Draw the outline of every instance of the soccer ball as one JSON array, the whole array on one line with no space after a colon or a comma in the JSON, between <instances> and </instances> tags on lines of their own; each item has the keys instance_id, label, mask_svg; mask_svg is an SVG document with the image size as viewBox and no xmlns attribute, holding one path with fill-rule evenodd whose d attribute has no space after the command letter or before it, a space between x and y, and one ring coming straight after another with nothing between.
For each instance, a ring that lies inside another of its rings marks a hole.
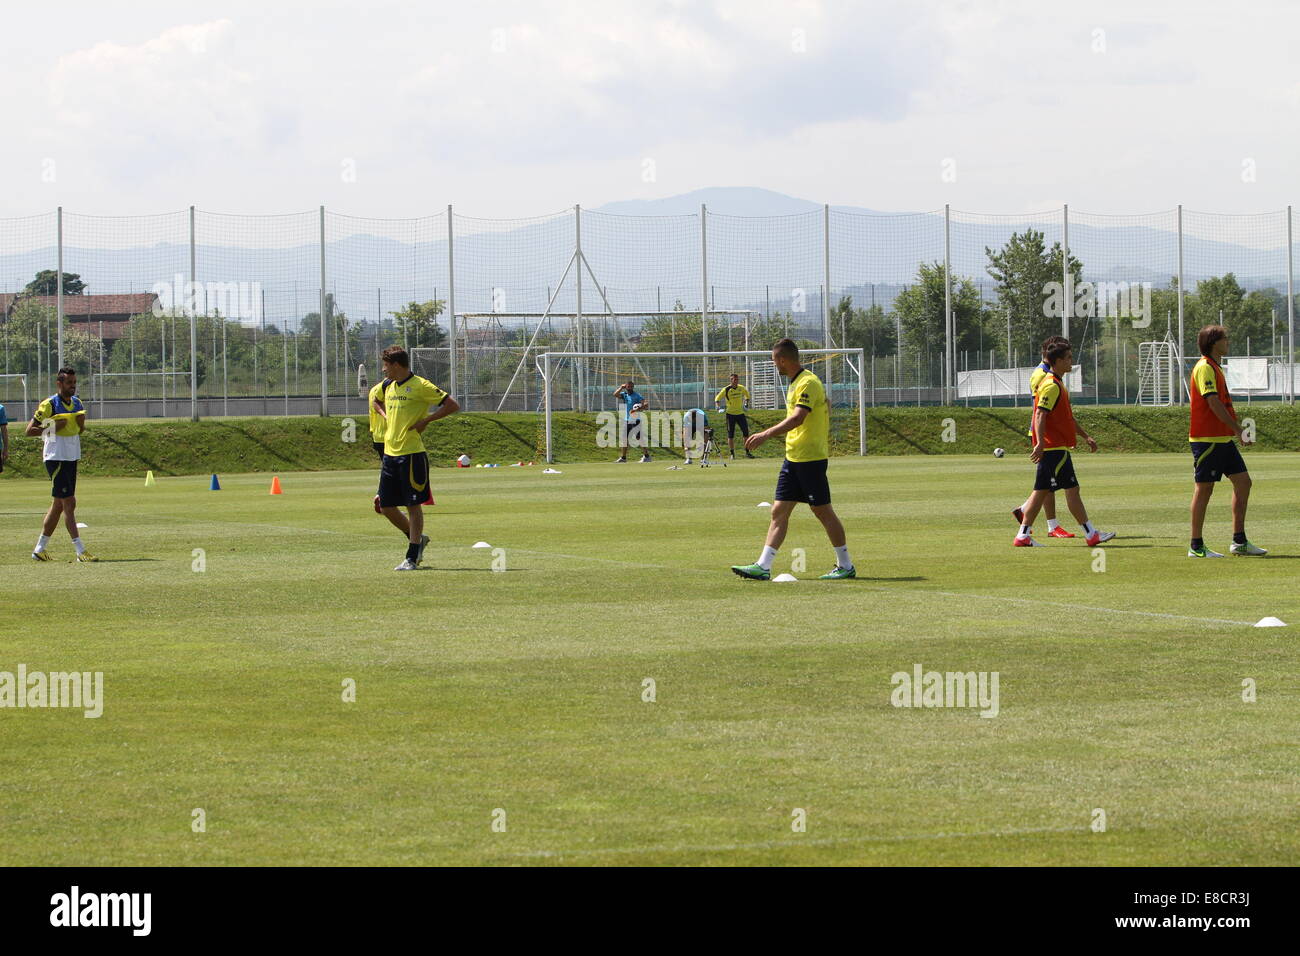
<instances>
[{"instance_id":1,"label":"soccer ball","mask_svg":"<svg viewBox=\"0 0 1300 956\"><path fill-rule=\"evenodd\" d=\"M1005 455L1005 450L1000 447L993 449L993 456L997 458L1001 458Z\"/></svg>"},{"instance_id":2,"label":"soccer ball","mask_svg":"<svg viewBox=\"0 0 1300 956\"><path fill-rule=\"evenodd\" d=\"M631 407L630 411L635 413L644 410L645 406L645 403L636 403Z\"/></svg>"},{"instance_id":3,"label":"soccer ball","mask_svg":"<svg viewBox=\"0 0 1300 956\"><path fill-rule=\"evenodd\" d=\"M458 466L464 468L469 467L471 463L471 459L469 455L463 454L456 459L456 461Z\"/></svg>"}]
</instances>

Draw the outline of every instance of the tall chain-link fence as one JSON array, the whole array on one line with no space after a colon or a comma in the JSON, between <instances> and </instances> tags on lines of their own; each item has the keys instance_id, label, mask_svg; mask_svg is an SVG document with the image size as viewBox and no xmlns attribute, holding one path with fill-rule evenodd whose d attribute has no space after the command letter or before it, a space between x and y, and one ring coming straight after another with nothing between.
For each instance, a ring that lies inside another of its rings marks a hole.
<instances>
[{"instance_id":1,"label":"tall chain-link fence","mask_svg":"<svg viewBox=\"0 0 1300 956\"><path fill-rule=\"evenodd\" d=\"M77 369L80 392L100 417L363 413L362 385L377 380L382 349L400 343L412 353L416 370L450 389L468 410L536 410L543 399L537 357L547 352L690 352L759 350L786 335L809 347L865 350L861 378L869 404L1016 403L1020 370L1036 364L1044 336L1065 333L1074 344L1081 403L1140 401L1139 351L1162 342L1184 369L1196 355L1196 332L1207 323L1225 324L1248 398L1294 400L1294 226L1290 208L1254 215L1222 215L1179 208L1145 214L1103 215L1062 208L1033 214L993 215L948 209L890 214L824 207L785 217L715 215L704 207L691 215L625 216L575 208L523 219L481 219L446 210L409 220L359 217L321 209L286 215L231 215L192 209L138 217L86 216L62 210L0 221L0 402L14 409L50 394L61 363ZM594 408L617 385L613 362L573 370L572 393ZM820 370L833 384L858 376L837 357Z\"/></svg>"}]
</instances>

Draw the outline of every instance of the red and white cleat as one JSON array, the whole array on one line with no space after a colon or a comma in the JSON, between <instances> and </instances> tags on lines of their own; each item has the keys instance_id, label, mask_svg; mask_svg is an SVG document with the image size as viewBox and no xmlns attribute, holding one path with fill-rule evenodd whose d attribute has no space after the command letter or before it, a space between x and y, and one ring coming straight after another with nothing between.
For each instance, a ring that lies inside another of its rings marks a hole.
<instances>
[{"instance_id":1,"label":"red and white cleat","mask_svg":"<svg viewBox=\"0 0 1300 956\"><path fill-rule=\"evenodd\" d=\"M1115 532L1105 531L1097 531L1086 539L1087 546L1094 547L1115 537Z\"/></svg>"},{"instance_id":2,"label":"red and white cleat","mask_svg":"<svg viewBox=\"0 0 1300 956\"><path fill-rule=\"evenodd\" d=\"M1061 538L1076 538L1075 534L1068 531L1062 527L1058 526L1057 528L1051 529L1048 533L1050 537Z\"/></svg>"},{"instance_id":3,"label":"red and white cleat","mask_svg":"<svg viewBox=\"0 0 1300 956\"><path fill-rule=\"evenodd\" d=\"M1013 545L1016 547L1043 547L1046 546L1036 541L1031 537L1018 537L1013 540Z\"/></svg>"}]
</instances>

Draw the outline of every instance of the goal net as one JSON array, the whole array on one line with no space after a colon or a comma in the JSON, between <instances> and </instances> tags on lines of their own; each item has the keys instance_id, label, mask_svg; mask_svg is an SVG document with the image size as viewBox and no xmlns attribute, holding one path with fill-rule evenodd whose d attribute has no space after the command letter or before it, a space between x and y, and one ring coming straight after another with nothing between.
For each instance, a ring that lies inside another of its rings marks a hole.
<instances>
[{"instance_id":1,"label":"goal net","mask_svg":"<svg viewBox=\"0 0 1300 956\"><path fill-rule=\"evenodd\" d=\"M710 424L725 428L725 417L718 411L715 399L734 373L751 394L750 408L758 412L763 426L777 422L784 407L787 381L777 373L769 351L654 352L544 352L536 358L545 428L546 460L555 461L558 414L582 413L575 423L571 415L564 431L564 440L601 447L601 440L620 427L626 413L622 402L613 393L628 380L647 403L642 432L648 448L675 448L684 411L701 408L710 416ZM865 393L862 374L864 354L862 349L802 349L801 361L823 381L831 410L831 455L860 455L866 453Z\"/></svg>"}]
</instances>

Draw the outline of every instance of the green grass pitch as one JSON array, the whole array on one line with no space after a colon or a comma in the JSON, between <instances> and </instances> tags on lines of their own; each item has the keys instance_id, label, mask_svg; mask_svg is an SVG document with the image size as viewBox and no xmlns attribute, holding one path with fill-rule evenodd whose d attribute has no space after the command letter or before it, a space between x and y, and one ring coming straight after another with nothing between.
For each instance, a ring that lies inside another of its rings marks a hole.
<instances>
[{"instance_id":1,"label":"green grass pitch","mask_svg":"<svg viewBox=\"0 0 1300 956\"><path fill-rule=\"evenodd\" d=\"M6 864L1294 864L1300 859L1297 659L1300 457L1256 452L1249 532L1269 558L1186 559L1189 456L1078 454L1078 472L1096 524L1120 533L1105 549L1105 571L1080 541L1013 550L1011 508L1024 498L1033 471L1022 457L834 459L829 475L860 577L841 583L811 580L834 563L819 524L800 508L774 570L789 571L794 547L807 549L798 584L742 582L726 569L758 555L776 475L772 460L706 470L611 464L435 472L425 571L401 576L402 540L372 509L373 471L282 474L284 496L268 496L270 475L222 475L222 492L208 492L208 478L82 478L79 515L100 565L74 565L65 531L50 546L59 562L40 566L28 558L49 488L43 480L5 482L1 669L103 671L105 704L98 720L70 710L0 709L0 856ZM891 674L923 669L1000 673L1000 713L891 707ZM1207 544L1228 550L1227 483L1212 502ZM469 548L480 539L504 550L505 572L492 571L493 552ZM1267 614L1292 627L1252 629ZM1258 700L1242 701L1245 679L1256 682ZM1094 809L1105 810L1106 832L1093 832ZM206 832L192 831L194 809L205 811ZM796 809L806 812L806 832L792 830Z\"/></svg>"}]
</instances>

